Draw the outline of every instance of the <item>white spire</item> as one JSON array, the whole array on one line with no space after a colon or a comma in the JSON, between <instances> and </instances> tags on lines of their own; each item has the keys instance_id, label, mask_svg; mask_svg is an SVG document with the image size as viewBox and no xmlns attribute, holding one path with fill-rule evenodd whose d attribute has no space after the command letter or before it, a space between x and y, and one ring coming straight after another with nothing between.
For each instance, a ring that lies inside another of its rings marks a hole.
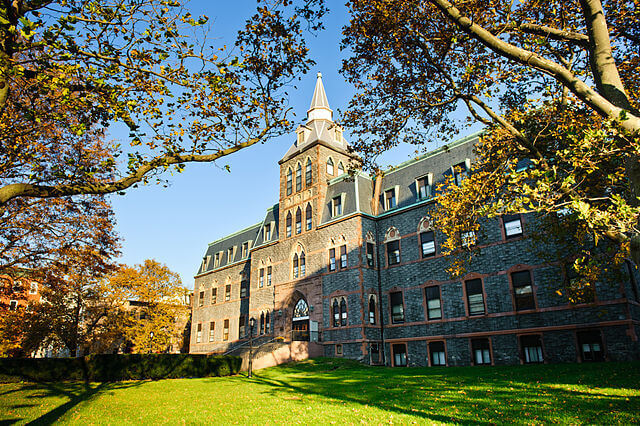
<instances>
[{"instance_id":1,"label":"white spire","mask_svg":"<svg viewBox=\"0 0 640 426\"><path fill-rule=\"evenodd\" d=\"M332 111L329 107L329 105L322 81L322 74L318 71L316 85L310 107L307 113L308 122L318 119L332 120Z\"/></svg>"}]
</instances>

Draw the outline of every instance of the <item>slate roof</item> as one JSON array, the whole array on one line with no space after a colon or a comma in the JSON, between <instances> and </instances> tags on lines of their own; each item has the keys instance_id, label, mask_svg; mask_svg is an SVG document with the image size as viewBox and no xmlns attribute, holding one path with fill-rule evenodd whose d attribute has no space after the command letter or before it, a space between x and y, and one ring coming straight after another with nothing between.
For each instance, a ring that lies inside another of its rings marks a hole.
<instances>
[{"instance_id":1,"label":"slate roof","mask_svg":"<svg viewBox=\"0 0 640 426\"><path fill-rule=\"evenodd\" d=\"M248 252L246 257L242 258L242 244L249 241L249 249L252 246L262 226L262 223L258 223L249 227L215 241L209 244L203 259L209 258L208 264L202 261L198 270L197 275L235 263L248 260L250 256ZM236 247L235 255L229 263L228 254L228 248ZM214 265L215 254L221 252L221 258L218 266Z\"/></svg>"}]
</instances>

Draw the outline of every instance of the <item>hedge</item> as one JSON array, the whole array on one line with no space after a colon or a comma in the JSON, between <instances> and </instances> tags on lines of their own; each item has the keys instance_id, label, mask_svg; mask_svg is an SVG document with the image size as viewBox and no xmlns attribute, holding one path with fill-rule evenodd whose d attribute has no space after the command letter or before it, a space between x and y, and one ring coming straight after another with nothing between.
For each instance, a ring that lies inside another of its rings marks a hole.
<instances>
[{"instance_id":1,"label":"hedge","mask_svg":"<svg viewBox=\"0 0 640 426\"><path fill-rule=\"evenodd\" d=\"M235 374L240 370L242 358L233 356L215 356L184 354L132 354L128 355L114 354L103 354L99 355L91 355L79 358L0 358L0 382L31 381L39 382L60 381L77 381L84 380L100 382L109 381L154 379L196 377L223 376Z\"/></svg>"}]
</instances>

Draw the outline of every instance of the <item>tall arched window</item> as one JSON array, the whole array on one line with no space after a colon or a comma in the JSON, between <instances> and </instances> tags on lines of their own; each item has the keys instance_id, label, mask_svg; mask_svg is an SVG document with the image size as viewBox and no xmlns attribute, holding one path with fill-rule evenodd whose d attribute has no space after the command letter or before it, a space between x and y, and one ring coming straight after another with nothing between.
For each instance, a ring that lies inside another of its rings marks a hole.
<instances>
[{"instance_id":1,"label":"tall arched window","mask_svg":"<svg viewBox=\"0 0 640 426\"><path fill-rule=\"evenodd\" d=\"M291 237L292 221L292 216L290 212L288 212L286 219L286 235L287 237Z\"/></svg>"},{"instance_id":2,"label":"tall arched window","mask_svg":"<svg viewBox=\"0 0 640 426\"><path fill-rule=\"evenodd\" d=\"M264 334L265 328L265 320L264 313L261 313L260 320L260 327L259 332L261 335Z\"/></svg>"},{"instance_id":3,"label":"tall arched window","mask_svg":"<svg viewBox=\"0 0 640 426\"><path fill-rule=\"evenodd\" d=\"M340 175L344 174L344 171L345 173L344 167L342 162L339 162L338 167L338 175Z\"/></svg>"},{"instance_id":4,"label":"tall arched window","mask_svg":"<svg viewBox=\"0 0 640 426\"><path fill-rule=\"evenodd\" d=\"M372 294L370 297L369 304L369 323L372 324L376 324L376 313L375 315L376 309L376 303L375 298Z\"/></svg>"},{"instance_id":5,"label":"tall arched window","mask_svg":"<svg viewBox=\"0 0 640 426\"><path fill-rule=\"evenodd\" d=\"M300 163L298 163L296 169L296 192L297 192L301 191L302 187L302 167Z\"/></svg>"},{"instance_id":6,"label":"tall arched window","mask_svg":"<svg viewBox=\"0 0 640 426\"><path fill-rule=\"evenodd\" d=\"M306 208L306 214L305 212L306 218L306 230L309 231L312 229L312 209L311 204L308 204Z\"/></svg>"},{"instance_id":7,"label":"tall arched window","mask_svg":"<svg viewBox=\"0 0 640 426\"><path fill-rule=\"evenodd\" d=\"M287 195L291 195L292 191L292 171L290 167L287 171L286 180L286 193Z\"/></svg>"},{"instance_id":8,"label":"tall arched window","mask_svg":"<svg viewBox=\"0 0 640 426\"><path fill-rule=\"evenodd\" d=\"M334 299L333 306L332 305L333 315L333 326L337 328L340 324L340 311L339 304L337 299Z\"/></svg>"},{"instance_id":9,"label":"tall arched window","mask_svg":"<svg viewBox=\"0 0 640 426\"><path fill-rule=\"evenodd\" d=\"M341 325L342 326L346 326L347 324L347 307L345 298L342 298L340 305Z\"/></svg>"},{"instance_id":10,"label":"tall arched window","mask_svg":"<svg viewBox=\"0 0 640 426\"><path fill-rule=\"evenodd\" d=\"M269 311L267 311L265 317L265 331L267 334L270 333L270 315Z\"/></svg>"},{"instance_id":11,"label":"tall arched window","mask_svg":"<svg viewBox=\"0 0 640 426\"><path fill-rule=\"evenodd\" d=\"M301 217L302 215L301 210L299 207L296 212L295 219L295 230L296 234L300 234L301 232L302 226Z\"/></svg>"},{"instance_id":12,"label":"tall arched window","mask_svg":"<svg viewBox=\"0 0 640 426\"><path fill-rule=\"evenodd\" d=\"M326 164L326 170L328 175L333 175L334 173L334 165L333 160L329 157Z\"/></svg>"},{"instance_id":13,"label":"tall arched window","mask_svg":"<svg viewBox=\"0 0 640 426\"><path fill-rule=\"evenodd\" d=\"M304 277L306 273L305 256L304 250L300 255L299 261L300 265L300 276L303 277Z\"/></svg>"},{"instance_id":14,"label":"tall arched window","mask_svg":"<svg viewBox=\"0 0 640 426\"><path fill-rule=\"evenodd\" d=\"M312 163L310 158L308 158L306 163L305 178L305 183L307 187L311 185L312 183Z\"/></svg>"},{"instance_id":15,"label":"tall arched window","mask_svg":"<svg viewBox=\"0 0 640 426\"><path fill-rule=\"evenodd\" d=\"M293 259L293 276L294 278L298 278L299 274L299 259L297 253L295 253Z\"/></svg>"}]
</instances>

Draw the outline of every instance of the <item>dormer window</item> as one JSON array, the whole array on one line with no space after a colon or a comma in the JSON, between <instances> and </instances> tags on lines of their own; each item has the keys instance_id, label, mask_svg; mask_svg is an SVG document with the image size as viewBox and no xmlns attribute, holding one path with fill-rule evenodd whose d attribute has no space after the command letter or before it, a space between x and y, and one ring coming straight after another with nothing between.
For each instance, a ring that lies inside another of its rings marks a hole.
<instances>
[{"instance_id":1,"label":"dormer window","mask_svg":"<svg viewBox=\"0 0 640 426\"><path fill-rule=\"evenodd\" d=\"M286 181L286 193L287 195L291 195L292 191L292 171L290 168L287 170Z\"/></svg>"},{"instance_id":2,"label":"dormer window","mask_svg":"<svg viewBox=\"0 0 640 426\"><path fill-rule=\"evenodd\" d=\"M343 197L339 196L332 199L332 217L336 217L342 215L342 198Z\"/></svg>"},{"instance_id":3,"label":"dormer window","mask_svg":"<svg viewBox=\"0 0 640 426\"><path fill-rule=\"evenodd\" d=\"M305 184L308 188L312 183L312 164L311 159L307 159L306 165L305 168L306 168L305 173Z\"/></svg>"},{"instance_id":4,"label":"dormer window","mask_svg":"<svg viewBox=\"0 0 640 426\"><path fill-rule=\"evenodd\" d=\"M326 168L327 174L332 176L334 173L334 165L333 161L330 156L327 161Z\"/></svg>"},{"instance_id":5,"label":"dormer window","mask_svg":"<svg viewBox=\"0 0 640 426\"><path fill-rule=\"evenodd\" d=\"M271 239L271 226L270 224L266 224L264 227L263 232L263 240L266 241L270 241Z\"/></svg>"},{"instance_id":6,"label":"dormer window","mask_svg":"<svg viewBox=\"0 0 640 426\"><path fill-rule=\"evenodd\" d=\"M300 131L297 135L297 146L298 146L304 142L304 131Z\"/></svg>"},{"instance_id":7,"label":"dormer window","mask_svg":"<svg viewBox=\"0 0 640 426\"><path fill-rule=\"evenodd\" d=\"M215 254L214 261L214 267L216 267L220 266L220 258L221 256L219 252Z\"/></svg>"},{"instance_id":8,"label":"dormer window","mask_svg":"<svg viewBox=\"0 0 640 426\"><path fill-rule=\"evenodd\" d=\"M302 187L302 167L300 163L298 163L296 169L296 192L297 192L301 191Z\"/></svg>"},{"instance_id":9,"label":"dormer window","mask_svg":"<svg viewBox=\"0 0 640 426\"><path fill-rule=\"evenodd\" d=\"M338 167L338 174L339 176L345 173L344 167L342 162L339 162Z\"/></svg>"},{"instance_id":10,"label":"dormer window","mask_svg":"<svg viewBox=\"0 0 640 426\"><path fill-rule=\"evenodd\" d=\"M335 137L337 142L342 142L343 138L342 137L342 130L338 128L336 128L335 133Z\"/></svg>"},{"instance_id":11,"label":"dormer window","mask_svg":"<svg viewBox=\"0 0 640 426\"><path fill-rule=\"evenodd\" d=\"M416 180L417 198L419 200L429 199L432 198L432 174L430 174L419 178Z\"/></svg>"},{"instance_id":12,"label":"dormer window","mask_svg":"<svg viewBox=\"0 0 640 426\"><path fill-rule=\"evenodd\" d=\"M387 190L384 194L384 198L385 210L389 210L393 209L397 207L396 192L395 188Z\"/></svg>"},{"instance_id":13,"label":"dormer window","mask_svg":"<svg viewBox=\"0 0 640 426\"><path fill-rule=\"evenodd\" d=\"M249 244L250 243L246 242L242 244L242 252L241 254L242 258L246 258L248 255L248 248Z\"/></svg>"},{"instance_id":14,"label":"dormer window","mask_svg":"<svg viewBox=\"0 0 640 426\"><path fill-rule=\"evenodd\" d=\"M229 248L227 253L228 255L227 262L228 264L233 262L233 257L234 259L233 252L233 248Z\"/></svg>"},{"instance_id":15,"label":"dormer window","mask_svg":"<svg viewBox=\"0 0 640 426\"><path fill-rule=\"evenodd\" d=\"M468 176L470 170L470 166L469 161L465 161L457 164L452 167L452 172L454 179L455 184L458 186L461 184L462 180Z\"/></svg>"}]
</instances>

